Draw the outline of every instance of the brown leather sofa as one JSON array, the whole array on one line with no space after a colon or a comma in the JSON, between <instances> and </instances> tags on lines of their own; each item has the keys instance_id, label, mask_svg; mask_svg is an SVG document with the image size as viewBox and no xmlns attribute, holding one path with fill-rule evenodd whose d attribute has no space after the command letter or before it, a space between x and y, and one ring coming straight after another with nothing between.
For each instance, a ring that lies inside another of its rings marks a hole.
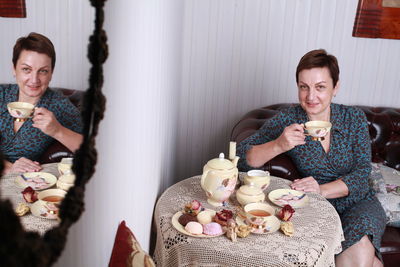
<instances>
[{"instance_id":1,"label":"brown leather sofa","mask_svg":"<svg viewBox=\"0 0 400 267\"><path fill-rule=\"evenodd\" d=\"M49 147L46 151L41 157L39 161L42 164L48 163L59 162L62 158L66 157L70 157L74 154L66 147L59 142L57 141L53 141L55 142L51 145ZM83 91L67 89L63 88L52 88L52 90L61 92L64 96L68 97L71 102L80 110L82 110Z\"/></svg>"},{"instance_id":2,"label":"brown leather sofa","mask_svg":"<svg viewBox=\"0 0 400 267\"><path fill-rule=\"evenodd\" d=\"M390 167L400 170L400 109L381 107L357 106L365 112L368 120L372 151L372 158L373 162L381 162ZM292 104L284 103L282 104L277 104L253 110L244 115L234 127L231 134L231 140L239 142L251 135L261 127L266 120L274 116L281 108ZM382 241L381 249L385 267L400 266L400 229L387 226ZM285 155L279 155L264 165L262 169L270 171L271 175L293 180L300 177L293 163L289 157Z\"/></svg>"}]
</instances>

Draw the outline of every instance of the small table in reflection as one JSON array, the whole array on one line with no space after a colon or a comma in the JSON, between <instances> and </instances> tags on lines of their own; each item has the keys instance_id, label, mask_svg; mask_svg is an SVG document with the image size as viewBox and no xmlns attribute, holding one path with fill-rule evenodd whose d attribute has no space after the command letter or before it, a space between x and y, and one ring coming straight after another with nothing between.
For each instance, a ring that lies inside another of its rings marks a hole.
<instances>
[{"instance_id":1,"label":"small table in reflection","mask_svg":"<svg viewBox=\"0 0 400 267\"><path fill-rule=\"evenodd\" d=\"M21 174L17 173L12 173L3 176L0 181L0 190L2 199L8 199L11 201L14 211L17 206L20 202L26 203L23 197L21 193L24 190L15 184L15 179ZM23 226L26 231L35 231L42 235L48 230L58 225L58 221L56 220L47 219L34 216L31 212L19 218ZM52 174L58 177L59 175L57 163L51 163L42 165L43 169L41 172L47 172ZM52 188L56 188L55 184ZM31 204L27 203L30 207Z\"/></svg>"},{"instance_id":2,"label":"small table in reflection","mask_svg":"<svg viewBox=\"0 0 400 267\"><path fill-rule=\"evenodd\" d=\"M193 237L182 234L172 226L171 219L176 212L182 210L185 204L195 199L200 201L204 207L216 210L222 209L210 206L206 200L206 196L200 185L200 176L196 176L177 183L166 190L158 200L155 210L154 222L157 229L157 238L154 258L158 266L283 266L320 266L325 267L334 266L334 256L342 251L341 242L344 238L340 218L333 206L320 195L313 193L308 193L309 203L306 207L297 208L292 220L295 230L293 237L286 236L280 231L267 234L252 234L245 238L238 238L237 242L233 242L225 236L206 238ZM265 191L266 195L272 190L282 188L289 188L290 181L276 177L271 177L271 183ZM236 210L238 203L231 196L227 208ZM267 198L268 203L277 208ZM244 173L239 173L242 178Z\"/></svg>"}]
</instances>

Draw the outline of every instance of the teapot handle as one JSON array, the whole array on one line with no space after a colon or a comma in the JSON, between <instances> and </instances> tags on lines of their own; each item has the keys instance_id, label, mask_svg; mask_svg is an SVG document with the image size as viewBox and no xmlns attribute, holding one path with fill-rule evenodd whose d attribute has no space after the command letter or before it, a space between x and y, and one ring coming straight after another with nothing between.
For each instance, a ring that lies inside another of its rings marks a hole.
<instances>
[{"instance_id":1,"label":"teapot handle","mask_svg":"<svg viewBox=\"0 0 400 267\"><path fill-rule=\"evenodd\" d=\"M209 171L210 170L204 170L201 178L201 186L203 190L207 191L206 187L205 189L204 186L204 181Z\"/></svg>"}]
</instances>

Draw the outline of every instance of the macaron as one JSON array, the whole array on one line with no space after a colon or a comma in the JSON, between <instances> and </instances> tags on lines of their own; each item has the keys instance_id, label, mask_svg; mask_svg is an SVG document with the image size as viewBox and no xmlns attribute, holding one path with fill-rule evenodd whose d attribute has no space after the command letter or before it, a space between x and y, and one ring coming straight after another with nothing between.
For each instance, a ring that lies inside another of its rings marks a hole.
<instances>
[{"instance_id":1,"label":"macaron","mask_svg":"<svg viewBox=\"0 0 400 267\"><path fill-rule=\"evenodd\" d=\"M198 222L204 225L204 224L208 224L208 223L212 222L214 214L211 212L206 210L201 212L197 215L197 218Z\"/></svg>"},{"instance_id":2,"label":"macaron","mask_svg":"<svg viewBox=\"0 0 400 267\"><path fill-rule=\"evenodd\" d=\"M221 225L215 222L210 222L212 223L205 224L203 227L203 233L207 235L214 236L222 234L223 232Z\"/></svg>"},{"instance_id":3,"label":"macaron","mask_svg":"<svg viewBox=\"0 0 400 267\"><path fill-rule=\"evenodd\" d=\"M194 235L199 235L203 233L203 227L200 223L196 222L190 222L185 226L185 230L190 233Z\"/></svg>"},{"instance_id":4,"label":"macaron","mask_svg":"<svg viewBox=\"0 0 400 267\"><path fill-rule=\"evenodd\" d=\"M197 222L197 221L196 217L192 216L188 214L183 214L178 218L178 222L183 226L186 226L188 223L192 221Z\"/></svg>"}]
</instances>

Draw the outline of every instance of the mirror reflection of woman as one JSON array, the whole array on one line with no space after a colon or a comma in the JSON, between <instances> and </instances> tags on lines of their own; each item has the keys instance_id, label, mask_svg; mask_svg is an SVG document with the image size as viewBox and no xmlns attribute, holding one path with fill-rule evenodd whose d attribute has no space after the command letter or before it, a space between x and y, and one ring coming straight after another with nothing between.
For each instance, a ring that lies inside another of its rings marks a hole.
<instances>
[{"instance_id":1,"label":"mirror reflection of woman","mask_svg":"<svg viewBox=\"0 0 400 267\"><path fill-rule=\"evenodd\" d=\"M341 219L345 240L342 244L343 252L336 256L336 266L382 266L382 258L379 250L386 223L386 217L384 211L369 185L368 180L371 170L371 149L367 121L364 112L354 107L332 103L332 99L339 92L339 68L337 60L334 56L327 54L325 50L313 50L304 55L297 66L296 79L298 90L299 105L294 105L281 111L274 117L266 121L259 131L243 141L238 145L239 167L242 171L260 167L277 155L284 153L291 157L300 173L304 178L295 180L291 185L292 189L308 192L315 192L328 199L338 212ZM306 137L302 124L310 120L328 121L332 123L332 128L321 142L311 140L310 136Z\"/></svg>"},{"instance_id":2,"label":"mirror reflection of woman","mask_svg":"<svg viewBox=\"0 0 400 267\"><path fill-rule=\"evenodd\" d=\"M37 33L31 33L27 36L19 38L14 47L12 60L13 64L13 73L17 83L0 86L1 115L0 120L0 138L1 150L4 156L4 174L12 172L34 172L42 169L38 159L56 139L74 153L79 147L83 140L82 131L83 127L79 110L65 97L48 88L55 66L56 56L53 44L47 37ZM7 111L7 103L16 101L30 103L35 106L33 117L24 122L15 121Z\"/></svg>"}]
</instances>

